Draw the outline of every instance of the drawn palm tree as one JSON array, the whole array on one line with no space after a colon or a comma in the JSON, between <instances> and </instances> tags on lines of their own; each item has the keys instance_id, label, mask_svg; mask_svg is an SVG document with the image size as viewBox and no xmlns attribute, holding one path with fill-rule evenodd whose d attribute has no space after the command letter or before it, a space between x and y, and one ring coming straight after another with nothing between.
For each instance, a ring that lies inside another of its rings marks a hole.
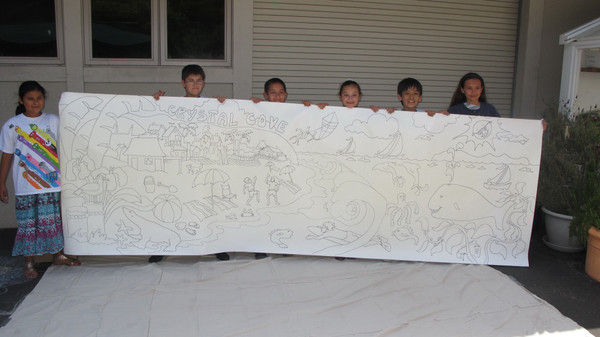
<instances>
[{"instance_id":1,"label":"drawn palm tree","mask_svg":"<svg viewBox=\"0 0 600 337\"><path fill-rule=\"evenodd\" d=\"M202 171L194 178L193 187L200 185L204 185L209 184L211 185L211 208L214 212L214 185L217 183L222 183L227 182L230 178L227 173L219 169L210 169Z\"/></svg>"}]
</instances>

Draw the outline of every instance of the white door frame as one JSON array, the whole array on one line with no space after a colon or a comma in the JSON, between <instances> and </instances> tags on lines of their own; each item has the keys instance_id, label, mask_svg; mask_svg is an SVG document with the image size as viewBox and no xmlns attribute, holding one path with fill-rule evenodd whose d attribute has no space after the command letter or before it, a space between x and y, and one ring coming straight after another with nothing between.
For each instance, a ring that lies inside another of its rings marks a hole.
<instances>
[{"instance_id":1,"label":"white door frame","mask_svg":"<svg viewBox=\"0 0 600 337\"><path fill-rule=\"evenodd\" d=\"M559 43L564 45L563 61L561 81L560 98L560 110L572 114L578 90L578 86L581 68L581 62L583 50L591 48L600 48L600 18L599 18L566 33L560 35Z\"/></svg>"}]
</instances>

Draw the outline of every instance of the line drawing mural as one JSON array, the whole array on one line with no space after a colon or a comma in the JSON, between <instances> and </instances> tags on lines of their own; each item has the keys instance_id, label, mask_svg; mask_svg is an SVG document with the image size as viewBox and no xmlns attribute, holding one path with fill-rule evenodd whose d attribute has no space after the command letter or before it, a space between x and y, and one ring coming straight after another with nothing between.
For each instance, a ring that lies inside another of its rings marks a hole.
<instances>
[{"instance_id":1,"label":"line drawing mural","mask_svg":"<svg viewBox=\"0 0 600 337\"><path fill-rule=\"evenodd\" d=\"M60 102L60 161L62 172L62 203L66 253L81 255L201 255L226 251L257 252L480 264L527 266L541 151L542 128L540 121L451 115L430 117L418 112L373 113L370 109L328 106L324 110L291 103L272 103L230 99L222 103L210 98L151 97L63 92Z\"/></svg>"}]
</instances>

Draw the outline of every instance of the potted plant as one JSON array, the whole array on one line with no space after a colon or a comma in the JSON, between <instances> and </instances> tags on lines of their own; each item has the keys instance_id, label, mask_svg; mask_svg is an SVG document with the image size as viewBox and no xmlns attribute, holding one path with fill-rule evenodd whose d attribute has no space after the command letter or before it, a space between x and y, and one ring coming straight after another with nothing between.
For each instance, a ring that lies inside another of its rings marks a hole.
<instances>
[{"instance_id":1,"label":"potted plant","mask_svg":"<svg viewBox=\"0 0 600 337\"><path fill-rule=\"evenodd\" d=\"M597 223L589 229L588 232L586 259L585 270L587 274L595 280L600 282L600 225Z\"/></svg>"},{"instance_id":2,"label":"potted plant","mask_svg":"<svg viewBox=\"0 0 600 337\"><path fill-rule=\"evenodd\" d=\"M565 252L578 252L585 248L578 235L573 235L569 228L574 212L579 208L579 204L586 199L586 171L590 162L594 157L591 144L596 144L599 128L595 118L597 115L590 113L582 113L571 116L562 112L555 106L547 109L543 115L548 124L548 129L544 132L538 191L538 204L542 206L546 228L546 235L543 241L551 248Z\"/></svg>"},{"instance_id":3,"label":"potted plant","mask_svg":"<svg viewBox=\"0 0 600 337\"><path fill-rule=\"evenodd\" d=\"M579 195L579 206L574 210L573 219L570 225L570 234L577 236L583 244L587 244L586 261L586 273L595 280L600 281L600 125L600 117L596 111L578 116L578 123L585 124L588 131L585 135L584 139L587 143L585 147L587 155L585 165L582 169L584 178Z\"/></svg>"},{"instance_id":4,"label":"potted plant","mask_svg":"<svg viewBox=\"0 0 600 337\"><path fill-rule=\"evenodd\" d=\"M585 267L586 273L595 280L600 281L600 186L597 185L598 179L597 174L594 180L595 186L595 190L588 200L580 205L579 209L575 211L571 225L571 232L579 237L581 241L587 243L587 247Z\"/></svg>"}]
</instances>

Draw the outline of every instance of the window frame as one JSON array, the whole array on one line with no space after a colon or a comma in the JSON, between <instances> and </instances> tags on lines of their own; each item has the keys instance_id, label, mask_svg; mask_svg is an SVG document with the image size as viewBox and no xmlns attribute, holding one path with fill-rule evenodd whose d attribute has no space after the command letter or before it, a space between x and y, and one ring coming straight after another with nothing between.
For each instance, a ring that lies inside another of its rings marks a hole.
<instances>
[{"instance_id":1,"label":"window frame","mask_svg":"<svg viewBox=\"0 0 600 337\"><path fill-rule=\"evenodd\" d=\"M231 29L232 25L231 4L231 0L224 0L224 26L225 30L224 47L224 60L196 59L168 59L167 43L168 39L167 24L167 0L160 0L160 57L160 65L173 65L184 66L193 63L214 66L231 66L231 49L232 33Z\"/></svg>"},{"instance_id":2,"label":"window frame","mask_svg":"<svg viewBox=\"0 0 600 337\"><path fill-rule=\"evenodd\" d=\"M193 63L208 66L220 66L231 67L232 23L231 0L225 0L225 11L224 15L225 25L225 31L224 60L196 59L167 59L167 41L168 37L167 26L167 0L151 0L151 58L147 59L133 58L92 58L92 33L91 0L85 0L83 5L84 27L84 51L86 65L119 65L160 66L182 66Z\"/></svg>"},{"instance_id":3,"label":"window frame","mask_svg":"<svg viewBox=\"0 0 600 337\"><path fill-rule=\"evenodd\" d=\"M6 57L0 56L0 64L25 64L58 65L64 64L64 47L63 14L62 0L54 0L55 14L55 22L57 50L57 57L37 57L15 56L8 56Z\"/></svg>"}]
</instances>

